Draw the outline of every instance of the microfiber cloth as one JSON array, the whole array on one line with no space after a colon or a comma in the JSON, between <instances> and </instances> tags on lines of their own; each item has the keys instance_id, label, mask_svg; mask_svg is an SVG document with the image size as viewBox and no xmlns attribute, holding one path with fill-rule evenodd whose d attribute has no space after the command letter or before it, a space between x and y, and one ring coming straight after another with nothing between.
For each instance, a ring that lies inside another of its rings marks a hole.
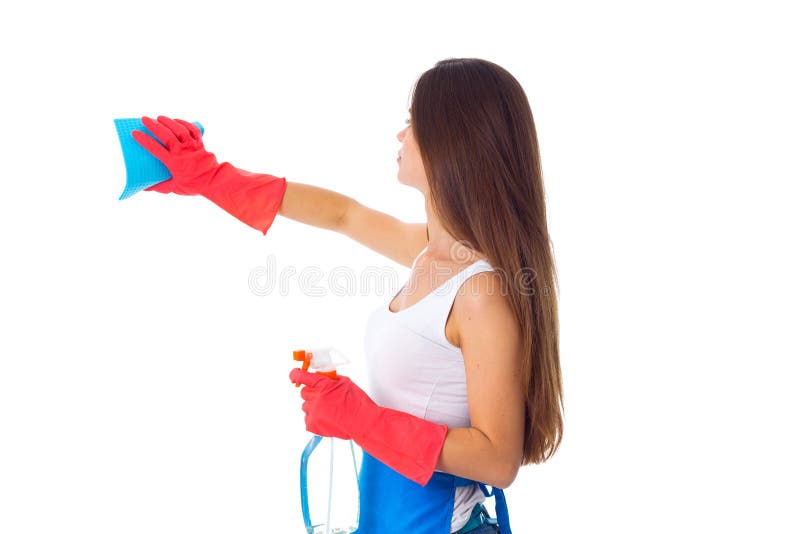
<instances>
[{"instance_id":1,"label":"microfiber cloth","mask_svg":"<svg viewBox=\"0 0 800 534\"><path fill-rule=\"evenodd\" d=\"M139 130L149 135L158 141L143 124L140 118L121 118L114 121L121 146L126 170L126 186L118 200L125 199L153 185L170 179L171 175L166 166L153 156L134 139L130 133L134 130ZM198 122L193 122L198 127L203 134L204 132L203 126Z\"/></svg>"}]
</instances>

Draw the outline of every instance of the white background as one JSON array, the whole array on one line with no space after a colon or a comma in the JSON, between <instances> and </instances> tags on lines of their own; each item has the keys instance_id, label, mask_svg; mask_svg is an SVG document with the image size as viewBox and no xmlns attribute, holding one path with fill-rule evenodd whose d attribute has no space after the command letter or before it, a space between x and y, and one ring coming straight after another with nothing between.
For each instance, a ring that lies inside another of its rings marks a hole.
<instances>
[{"instance_id":1,"label":"white background","mask_svg":"<svg viewBox=\"0 0 800 534\"><path fill-rule=\"evenodd\" d=\"M288 383L292 349L330 343L354 358L348 373L360 380L363 372L362 342L366 317L404 283L409 270L340 235L279 217L265 237L203 199L145 192L121 202L124 168L112 118L163 114L203 122L206 145L221 161L338 191L409 222L426 220L421 194L397 183L395 160L412 84L421 73L446 57L481 57L505 67L523 84L532 107L541 145L551 229L561 284L561 340L566 412L564 444L545 465L525 466L507 493L515 533L799 532L798 491L798 259L799 31L789 2L571 2L525 3L493 2L297 3L185 2L49 2L0 7L2 191L0 197L2 335L0 339L0 533L139 533L302 532L297 485L299 454L306 438L297 390ZM322 296L310 294L294 274L283 290L259 296L247 280L271 260L276 270L320 269ZM370 266L395 275L382 289L355 287L343 295L334 295L326 277L338 266L359 275Z\"/></svg>"}]
</instances>

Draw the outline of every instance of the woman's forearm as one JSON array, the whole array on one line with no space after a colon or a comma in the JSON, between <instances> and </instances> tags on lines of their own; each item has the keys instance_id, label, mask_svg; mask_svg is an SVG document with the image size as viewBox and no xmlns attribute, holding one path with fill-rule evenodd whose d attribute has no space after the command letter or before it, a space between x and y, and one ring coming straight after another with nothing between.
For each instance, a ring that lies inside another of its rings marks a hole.
<instances>
[{"instance_id":1,"label":"woman's forearm","mask_svg":"<svg viewBox=\"0 0 800 534\"><path fill-rule=\"evenodd\" d=\"M287 181L287 186L278 213L283 216L303 223L318 227L337 231L347 209L353 199L334 191L312 185Z\"/></svg>"},{"instance_id":2,"label":"woman's forearm","mask_svg":"<svg viewBox=\"0 0 800 534\"><path fill-rule=\"evenodd\" d=\"M437 469L458 476L483 482L492 486L504 489L510 485L516 477L521 461L517 451L507 443L493 443L484 433L474 428L449 428L437 465Z\"/></svg>"}]
</instances>

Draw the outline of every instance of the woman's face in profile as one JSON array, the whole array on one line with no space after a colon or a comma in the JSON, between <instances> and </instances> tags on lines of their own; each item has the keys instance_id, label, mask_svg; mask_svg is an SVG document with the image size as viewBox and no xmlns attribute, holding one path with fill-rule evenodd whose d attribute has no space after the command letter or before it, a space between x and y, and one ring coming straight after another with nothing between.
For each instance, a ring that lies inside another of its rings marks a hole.
<instances>
[{"instance_id":1,"label":"woman's face in profile","mask_svg":"<svg viewBox=\"0 0 800 534\"><path fill-rule=\"evenodd\" d=\"M414 134L412 125L409 124L397 134L397 138L402 144L398 154L398 181L403 184L416 188L425 194L427 190L427 179L422 162L419 149Z\"/></svg>"}]
</instances>

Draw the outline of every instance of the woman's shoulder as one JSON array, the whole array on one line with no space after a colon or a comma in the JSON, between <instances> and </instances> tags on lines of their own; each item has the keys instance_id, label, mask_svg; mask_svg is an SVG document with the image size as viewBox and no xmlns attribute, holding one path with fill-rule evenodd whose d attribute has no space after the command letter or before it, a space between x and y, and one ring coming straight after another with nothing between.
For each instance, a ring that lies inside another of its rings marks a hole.
<instances>
[{"instance_id":1,"label":"woman's shoulder","mask_svg":"<svg viewBox=\"0 0 800 534\"><path fill-rule=\"evenodd\" d=\"M483 269L469 276L465 281L455 297L451 314L454 324L454 333L460 347L465 337L484 336L488 339L502 336L519 334L519 326L507 295L502 286L499 274L492 269Z\"/></svg>"}]
</instances>

